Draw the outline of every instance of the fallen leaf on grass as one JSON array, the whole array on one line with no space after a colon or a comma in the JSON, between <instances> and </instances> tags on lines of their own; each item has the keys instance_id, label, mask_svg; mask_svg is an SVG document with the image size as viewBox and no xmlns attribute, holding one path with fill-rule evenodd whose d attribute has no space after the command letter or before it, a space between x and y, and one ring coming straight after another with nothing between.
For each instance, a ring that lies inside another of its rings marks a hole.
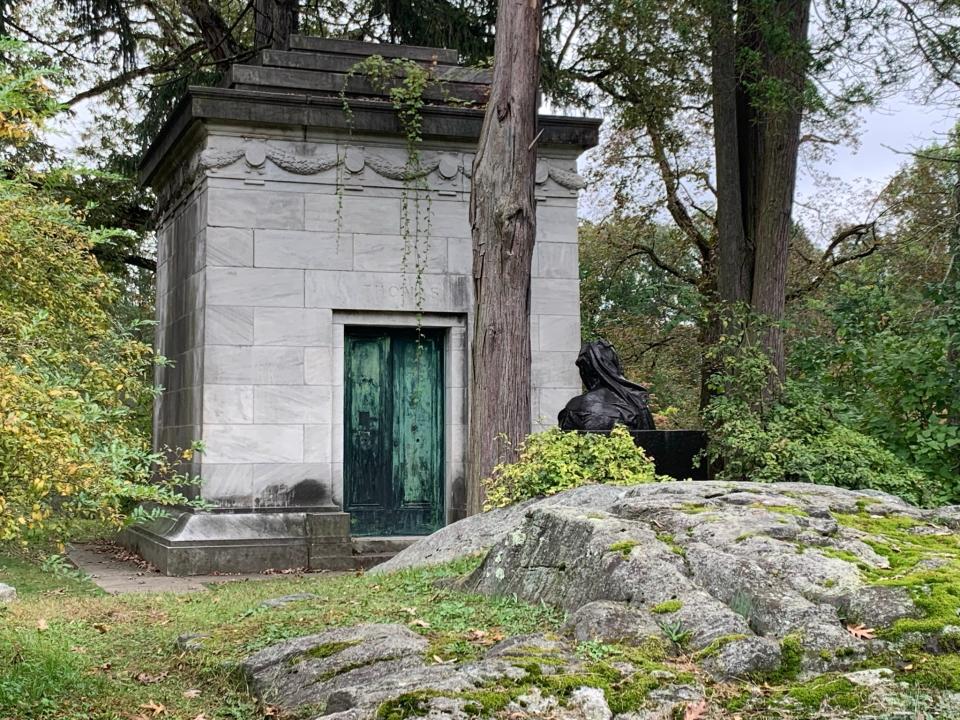
<instances>
[{"instance_id":1,"label":"fallen leaf on grass","mask_svg":"<svg viewBox=\"0 0 960 720\"><path fill-rule=\"evenodd\" d=\"M36 627L38 631L42 632L48 630L49 626L47 622L44 618L37 619Z\"/></svg>"},{"instance_id":2,"label":"fallen leaf on grass","mask_svg":"<svg viewBox=\"0 0 960 720\"><path fill-rule=\"evenodd\" d=\"M110 630L109 626L102 623L95 623L92 627L102 634L106 633Z\"/></svg>"},{"instance_id":3,"label":"fallen leaf on grass","mask_svg":"<svg viewBox=\"0 0 960 720\"><path fill-rule=\"evenodd\" d=\"M868 639L875 639L875 631L873 628L869 628L862 624L857 625L847 625L848 632L854 637L861 640Z\"/></svg>"},{"instance_id":4,"label":"fallen leaf on grass","mask_svg":"<svg viewBox=\"0 0 960 720\"><path fill-rule=\"evenodd\" d=\"M196 698L201 695L201 690L197 689L189 689L183 692L183 697L190 699Z\"/></svg>"},{"instance_id":5,"label":"fallen leaf on grass","mask_svg":"<svg viewBox=\"0 0 960 720\"><path fill-rule=\"evenodd\" d=\"M135 680L141 684L154 684L163 681L168 676L169 672L164 672L154 675L145 672L141 672L134 675Z\"/></svg>"},{"instance_id":6,"label":"fallen leaf on grass","mask_svg":"<svg viewBox=\"0 0 960 720\"><path fill-rule=\"evenodd\" d=\"M443 665L448 664L452 664L456 662L456 659L451 659L445 660L437 655L433 655L432 660L437 664Z\"/></svg>"},{"instance_id":7,"label":"fallen leaf on grass","mask_svg":"<svg viewBox=\"0 0 960 720\"><path fill-rule=\"evenodd\" d=\"M478 629L471 629L464 636L466 640L484 646L492 645L502 640L504 636L502 632L496 631L486 631Z\"/></svg>"},{"instance_id":8,"label":"fallen leaf on grass","mask_svg":"<svg viewBox=\"0 0 960 720\"><path fill-rule=\"evenodd\" d=\"M205 714L204 713L200 713L200 714L193 718L193 720L209 720Z\"/></svg>"},{"instance_id":9,"label":"fallen leaf on grass","mask_svg":"<svg viewBox=\"0 0 960 720\"><path fill-rule=\"evenodd\" d=\"M415 619L410 622L409 625L425 628L429 628L430 624L426 621L421 619Z\"/></svg>"},{"instance_id":10,"label":"fallen leaf on grass","mask_svg":"<svg viewBox=\"0 0 960 720\"><path fill-rule=\"evenodd\" d=\"M689 703L686 707L684 714L684 720L698 720L704 717L707 709L707 703L706 699L702 699L694 703Z\"/></svg>"},{"instance_id":11,"label":"fallen leaf on grass","mask_svg":"<svg viewBox=\"0 0 960 720\"><path fill-rule=\"evenodd\" d=\"M147 703L142 704L138 707L141 709L150 711L153 717L158 716L167 712L165 706L159 702L150 701Z\"/></svg>"},{"instance_id":12,"label":"fallen leaf on grass","mask_svg":"<svg viewBox=\"0 0 960 720\"><path fill-rule=\"evenodd\" d=\"M412 616L414 616L418 613L415 607L405 607L400 609L401 612L406 613Z\"/></svg>"}]
</instances>

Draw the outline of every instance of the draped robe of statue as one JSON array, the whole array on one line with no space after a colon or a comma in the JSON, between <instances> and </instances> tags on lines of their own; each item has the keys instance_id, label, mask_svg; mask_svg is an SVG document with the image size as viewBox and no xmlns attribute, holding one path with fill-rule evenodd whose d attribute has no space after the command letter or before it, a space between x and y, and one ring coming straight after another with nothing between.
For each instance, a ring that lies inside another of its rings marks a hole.
<instances>
[{"instance_id":1,"label":"draped robe of statue","mask_svg":"<svg viewBox=\"0 0 960 720\"><path fill-rule=\"evenodd\" d=\"M612 345L605 340L598 340L583 345L576 362L584 385L588 392L572 398L557 417L562 430L597 432L609 432L618 423L632 431L655 429L654 421L647 405L649 395L645 388L626 379L619 359Z\"/></svg>"}]
</instances>

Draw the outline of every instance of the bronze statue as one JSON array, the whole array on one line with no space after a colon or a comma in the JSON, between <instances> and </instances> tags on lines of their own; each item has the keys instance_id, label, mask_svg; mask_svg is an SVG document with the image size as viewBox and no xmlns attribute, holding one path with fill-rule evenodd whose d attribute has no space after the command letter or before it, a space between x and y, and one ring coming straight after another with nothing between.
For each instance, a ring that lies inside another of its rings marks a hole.
<instances>
[{"instance_id":1,"label":"bronze statue","mask_svg":"<svg viewBox=\"0 0 960 720\"><path fill-rule=\"evenodd\" d=\"M654 421L647 405L649 395L645 388L626 379L619 359L612 345L603 339L583 345L576 361L586 392L571 399L559 414L558 419L561 429L566 430L597 432L609 432L618 423L633 431L655 429Z\"/></svg>"}]
</instances>

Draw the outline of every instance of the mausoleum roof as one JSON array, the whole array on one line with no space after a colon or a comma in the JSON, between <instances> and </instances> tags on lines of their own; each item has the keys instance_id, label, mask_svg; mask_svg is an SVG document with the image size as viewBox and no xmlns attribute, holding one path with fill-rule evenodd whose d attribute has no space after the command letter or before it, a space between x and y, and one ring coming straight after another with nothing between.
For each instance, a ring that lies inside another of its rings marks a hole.
<instances>
[{"instance_id":1,"label":"mausoleum roof","mask_svg":"<svg viewBox=\"0 0 960 720\"><path fill-rule=\"evenodd\" d=\"M175 155L180 142L202 122L209 121L268 127L289 126L400 137L404 133L385 88L374 86L358 65L364 58L378 55L389 61L400 57L428 68L433 79L423 94L426 102L421 112L423 139L473 142L479 138L493 71L458 65L457 50L332 39L293 35L288 50L263 50L247 63L233 64L226 74L220 87L191 86L142 158L140 173L142 183L149 184L170 153ZM581 150L597 145L599 119L540 115L540 145L571 146ZM402 71L398 70L394 83L402 82ZM350 108L349 117L344 108L345 98Z\"/></svg>"}]
</instances>

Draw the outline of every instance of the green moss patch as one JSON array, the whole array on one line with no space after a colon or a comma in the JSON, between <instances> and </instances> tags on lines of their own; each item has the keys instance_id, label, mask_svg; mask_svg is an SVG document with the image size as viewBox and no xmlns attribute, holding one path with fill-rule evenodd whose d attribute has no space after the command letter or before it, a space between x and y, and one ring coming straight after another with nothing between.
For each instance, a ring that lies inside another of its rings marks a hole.
<instances>
[{"instance_id":1,"label":"green moss patch","mask_svg":"<svg viewBox=\"0 0 960 720\"><path fill-rule=\"evenodd\" d=\"M784 505L766 504L757 502L750 504L749 507L756 509L762 509L774 513L805 517L809 514L801 508L793 505Z\"/></svg>"},{"instance_id":2,"label":"green moss patch","mask_svg":"<svg viewBox=\"0 0 960 720\"><path fill-rule=\"evenodd\" d=\"M679 611L683 605L681 601L677 599L671 599L655 605L650 608L650 611L655 614L665 614Z\"/></svg>"},{"instance_id":3,"label":"green moss patch","mask_svg":"<svg viewBox=\"0 0 960 720\"><path fill-rule=\"evenodd\" d=\"M906 588L921 614L920 618L907 618L896 621L892 628L882 630L878 635L893 640L911 632L936 633L946 626L960 624L960 535L947 529L904 516L879 516L863 512L855 514L836 514L835 518L841 524L869 534L863 540L877 553L887 559L890 569L877 569L860 565L864 578L872 585ZM937 567L930 566L930 562L940 563Z\"/></svg>"},{"instance_id":4,"label":"green moss patch","mask_svg":"<svg viewBox=\"0 0 960 720\"><path fill-rule=\"evenodd\" d=\"M644 706L648 693L659 685L659 681L651 675L652 671L667 668L659 661L663 652L660 647L638 648L592 642L581 644L578 649L580 655L588 659L582 667L573 672L565 672L559 667L554 667L547 673L541 666L542 658L533 655L529 659L511 656L511 662L525 670L526 676L519 680L502 679L494 681L484 688L456 693L437 693L430 691L417 691L383 703L377 711L377 720L402 720L426 713L430 698L441 696L463 700L467 714L489 717L502 710L511 702L537 688L545 695L557 697L562 701L567 698L578 688L586 686L602 689L610 708L615 713L637 711ZM632 675L623 673L613 663L628 663L637 669ZM677 682L689 682L692 678L688 675L678 674Z\"/></svg>"},{"instance_id":5,"label":"green moss patch","mask_svg":"<svg viewBox=\"0 0 960 720\"><path fill-rule=\"evenodd\" d=\"M630 554L634 547L638 546L638 542L634 540L622 540L612 544L607 548L611 552L619 553L624 557L629 557Z\"/></svg>"},{"instance_id":6,"label":"green moss patch","mask_svg":"<svg viewBox=\"0 0 960 720\"><path fill-rule=\"evenodd\" d=\"M659 541L667 545L672 552L682 557L685 557L686 551L683 547L676 542L674 536L669 533L659 533L655 536Z\"/></svg>"},{"instance_id":7,"label":"green moss patch","mask_svg":"<svg viewBox=\"0 0 960 720\"><path fill-rule=\"evenodd\" d=\"M901 675L900 679L904 680L912 685L921 687L960 692L960 656L953 654L940 656L918 655L914 657L911 670Z\"/></svg>"},{"instance_id":8,"label":"green moss patch","mask_svg":"<svg viewBox=\"0 0 960 720\"><path fill-rule=\"evenodd\" d=\"M730 643L739 640L749 637L743 634L730 634L716 639L708 645L694 653L693 660L700 661L718 653L724 647Z\"/></svg>"},{"instance_id":9,"label":"green moss patch","mask_svg":"<svg viewBox=\"0 0 960 720\"><path fill-rule=\"evenodd\" d=\"M293 660L308 659L321 659L329 657L358 644L358 641L345 641L341 642L334 642L321 644L297 656Z\"/></svg>"},{"instance_id":10,"label":"green moss patch","mask_svg":"<svg viewBox=\"0 0 960 720\"><path fill-rule=\"evenodd\" d=\"M788 690L787 695L793 700L807 708L815 710L833 709L856 710L867 702L870 692L869 688L856 685L841 677L825 675L795 686Z\"/></svg>"}]
</instances>

